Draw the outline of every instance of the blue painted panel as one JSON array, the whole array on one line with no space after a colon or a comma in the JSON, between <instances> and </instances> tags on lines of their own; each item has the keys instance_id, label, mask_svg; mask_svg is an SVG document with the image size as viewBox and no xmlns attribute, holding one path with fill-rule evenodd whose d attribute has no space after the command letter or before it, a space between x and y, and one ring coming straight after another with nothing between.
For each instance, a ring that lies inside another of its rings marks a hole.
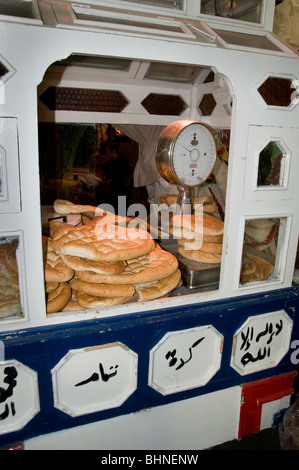
<instances>
[{"instance_id":1,"label":"blue painted panel","mask_svg":"<svg viewBox=\"0 0 299 470\"><path fill-rule=\"evenodd\" d=\"M171 308L123 316L27 330L0 335L0 339L5 343L5 360L16 359L37 372L39 385L40 412L21 430L0 436L0 449L16 442L21 442L36 436L69 428L138 411L145 408L162 405L265 378L293 371L296 366L290 361L293 350L289 351L277 366L257 373L241 376L230 366L233 338L235 333L248 317L284 309L294 323L291 341L299 339L299 292L295 286L288 289L278 290L271 293L247 296L241 298L200 304L178 308ZM138 354L138 388L120 407L77 417L72 417L55 408L54 404L51 371L56 364L71 350L106 344L120 341ZM211 324L224 336L224 341L221 368L205 386L165 396L148 386L149 352L167 332L187 329Z\"/></svg>"}]
</instances>

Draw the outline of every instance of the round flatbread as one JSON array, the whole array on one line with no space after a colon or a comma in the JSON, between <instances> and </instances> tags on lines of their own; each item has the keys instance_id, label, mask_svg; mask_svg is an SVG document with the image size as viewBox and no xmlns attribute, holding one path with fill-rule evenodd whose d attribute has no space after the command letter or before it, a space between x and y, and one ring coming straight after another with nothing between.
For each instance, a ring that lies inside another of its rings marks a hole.
<instances>
[{"instance_id":1,"label":"round flatbread","mask_svg":"<svg viewBox=\"0 0 299 470\"><path fill-rule=\"evenodd\" d=\"M191 241L195 241L199 242L201 241L215 243L221 243L223 239L223 235L208 235L204 233L196 233L192 231L186 229L174 228L170 228L170 234L179 240L185 240L189 242Z\"/></svg>"},{"instance_id":2,"label":"round flatbread","mask_svg":"<svg viewBox=\"0 0 299 470\"><path fill-rule=\"evenodd\" d=\"M125 261L106 262L102 262L90 260L76 256L66 255L62 255L62 258L65 264L75 270L84 271L90 271L101 274L116 274L120 273L124 270L126 265Z\"/></svg>"},{"instance_id":3,"label":"round flatbread","mask_svg":"<svg viewBox=\"0 0 299 470\"><path fill-rule=\"evenodd\" d=\"M115 298L116 297L129 297L133 296L135 292L135 287L131 284L122 284L124 285L113 284L93 283L74 278L70 282L71 288L77 291L77 298L79 302L78 292L83 292L94 296L103 297Z\"/></svg>"},{"instance_id":4,"label":"round flatbread","mask_svg":"<svg viewBox=\"0 0 299 470\"><path fill-rule=\"evenodd\" d=\"M155 244L153 239L147 231L134 226L132 218L128 220L132 222L132 225L127 227L128 219L115 216L104 216L93 219L90 223L77 228L73 227L65 231L58 230L53 233L53 244L55 249L62 255L78 256L95 261L102 261L106 262L128 260L148 253L153 249Z\"/></svg>"},{"instance_id":5,"label":"round flatbread","mask_svg":"<svg viewBox=\"0 0 299 470\"><path fill-rule=\"evenodd\" d=\"M154 283L149 283L149 285L135 285L136 291L139 296L138 302L151 300L160 298L166 296L176 288L181 282L181 272L177 269L172 275Z\"/></svg>"},{"instance_id":6,"label":"round flatbread","mask_svg":"<svg viewBox=\"0 0 299 470\"><path fill-rule=\"evenodd\" d=\"M70 299L66 305L62 310L63 312L78 311L82 310L83 306L80 305L77 300L77 292L73 290L72 289Z\"/></svg>"},{"instance_id":7,"label":"round flatbread","mask_svg":"<svg viewBox=\"0 0 299 470\"><path fill-rule=\"evenodd\" d=\"M88 294L84 292L78 291L77 292L77 298L80 305L85 308L107 307L124 304L130 302L132 299L132 297L117 297L113 298L109 297L99 297Z\"/></svg>"},{"instance_id":8,"label":"round flatbread","mask_svg":"<svg viewBox=\"0 0 299 470\"><path fill-rule=\"evenodd\" d=\"M75 214L87 212L91 212L93 213L97 211L97 209L100 213L104 212L99 208L99 210L97 207L88 205L83 205L75 204L67 200L56 199L54 202L53 206L54 210L56 213L65 215L66 214Z\"/></svg>"},{"instance_id":9,"label":"round flatbread","mask_svg":"<svg viewBox=\"0 0 299 470\"><path fill-rule=\"evenodd\" d=\"M198 233L203 233L203 234L212 236L219 235L223 235L224 229L224 225L223 221L211 215L207 214L187 214L185 215L177 215L173 216L172 220L173 228L178 228L182 230L185 230Z\"/></svg>"},{"instance_id":10,"label":"round flatbread","mask_svg":"<svg viewBox=\"0 0 299 470\"><path fill-rule=\"evenodd\" d=\"M221 254L219 254L207 253L200 250L185 250L184 248L180 247L178 249L179 254L180 254L186 258L190 259L197 262L209 264L217 264L221 263Z\"/></svg>"},{"instance_id":11,"label":"round flatbread","mask_svg":"<svg viewBox=\"0 0 299 470\"><path fill-rule=\"evenodd\" d=\"M241 275L241 283L246 283L256 281L262 281L267 279L273 271L274 267L270 262L261 257L253 255L247 252L243 254L254 262L252 263L247 263L242 266Z\"/></svg>"},{"instance_id":12,"label":"round flatbread","mask_svg":"<svg viewBox=\"0 0 299 470\"><path fill-rule=\"evenodd\" d=\"M76 276L80 279L88 282L112 284L137 284L156 281L172 275L178 268L178 260L173 254L164 250L156 243L155 249L151 251L148 255L131 260L128 260L126 267L120 274L110 275L101 275L96 273L85 271L76 271Z\"/></svg>"},{"instance_id":13,"label":"round flatbread","mask_svg":"<svg viewBox=\"0 0 299 470\"><path fill-rule=\"evenodd\" d=\"M178 244L183 248L186 250L200 250L207 253L214 253L218 254L222 253L222 243L219 243L205 242L201 240L196 240L178 239Z\"/></svg>"},{"instance_id":14,"label":"round flatbread","mask_svg":"<svg viewBox=\"0 0 299 470\"><path fill-rule=\"evenodd\" d=\"M55 252L52 246L52 242L49 238L48 243L48 249L45 255L44 262L44 272L45 282L56 282L60 283L69 281L74 275L74 270L65 264L62 259L60 255Z\"/></svg>"},{"instance_id":15,"label":"round flatbread","mask_svg":"<svg viewBox=\"0 0 299 470\"><path fill-rule=\"evenodd\" d=\"M48 314L58 312L62 310L68 303L71 297L71 289L68 284L64 283L60 283L58 287L56 289L49 293L47 297L46 310Z\"/></svg>"},{"instance_id":16,"label":"round flatbread","mask_svg":"<svg viewBox=\"0 0 299 470\"><path fill-rule=\"evenodd\" d=\"M55 290L59 286L59 282L46 282L45 285L45 292L48 293L49 293Z\"/></svg>"}]
</instances>

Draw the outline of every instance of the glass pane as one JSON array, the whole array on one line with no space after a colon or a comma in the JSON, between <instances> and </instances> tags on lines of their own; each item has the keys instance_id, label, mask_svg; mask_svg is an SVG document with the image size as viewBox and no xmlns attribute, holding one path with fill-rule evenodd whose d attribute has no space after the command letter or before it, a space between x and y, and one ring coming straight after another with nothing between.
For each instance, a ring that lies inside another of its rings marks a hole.
<instances>
[{"instance_id":1,"label":"glass pane","mask_svg":"<svg viewBox=\"0 0 299 470\"><path fill-rule=\"evenodd\" d=\"M239 0L220 0L216 1L212 0L201 0L201 13L202 13L219 17L231 18L255 23L259 23L261 14L262 0L253 0L249 1Z\"/></svg>"},{"instance_id":2,"label":"glass pane","mask_svg":"<svg viewBox=\"0 0 299 470\"><path fill-rule=\"evenodd\" d=\"M19 283L18 265L17 260L17 252L19 244L19 240L18 237L12 236L0 237L0 319L5 319L11 317L11 316L22 315L22 310L21 305Z\"/></svg>"},{"instance_id":3,"label":"glass pane","mask_svg":"<svg viewBox=\"0 0 299 470\"><path fill-rule=\"evenodd\" d=\"M17 0L1 0L0 9L0 14L18 17L27 18L34 18L34 15L32 11L32 2Z\"/></svg>"},{"instance_id":4,"label":"glass pane","mask_svg":"<svg viewBox=\"0 0 299 470\"><path fill-rule=\"evenodd\" d=\"M242 264L240 276L240 284L242 285L253 282L261 282L271 280L275 280L279 278L281 271L281 256L284 239L286 223L287 218L255 218L251 219L247 219L245 223L245 227Z\"/></svg>"},{"instance_id":5,"label":"glass pane","mask_svg":"<svg viewBox=\"0 0 299 470\"><path fill-rule=\"evenodd\" d=\"M57 62L53 65L87 67L94 68L116 70L120 70L125 71L129 70L132 61L126 59L122 59L106 57L85 55L72 54L72 55L65 59Z\"/></svg>"},{"instance_id":6,"label":"glass pane","mask_svg":"<svg viewBox=\"0 0 299 470\"><path fill-rule=\"evenodd\" d=\"M286 155L280 146L278 142L272 141L267 144L267 146L260 152L259 157L258 177L257 186L282 186L284 181L284 164Z\"/></svg>"},{"instance_id":7,"label":"glass pane","mask_svg":"<svg viewBox=\"0 0 299 470\"><path fill-rule=\"evenodd\" d=\"M226 43L237 46L254 48L268 50L277 51L282 50L275 44L265 35L257 35L237 32L220 30L214 29L214 30Z\"/></svg>"},{"instance_id":8,"label":"glass pane","mask_svg":"<svg viewBox=\"0 0 299 470\"><path fill-rule=\"evenodd\" d=\"M195 79L198 75L201 69L200 67L180 65L178 64L171 64L157 63L153 62L150 65L146 73L145 78L150 79L162 80L171 81L182 83L193 83Z\"/></svg>"},{"instance_id":9,"label":"glass pane","mask_svg":"<svg viewBox=\"0 0 299 470\"><path fill-rule=\"evenodd\" d=\"M121 0L126 2L135 3L140 3L145 5L149 5L157 7L161 7L165 8L181 10L183 9L183 0Z\"/></svg>"},{"instance_id":10,"label":"glass pane","mask_svg":"<svg viewBox=\"0 0 299 470\"><path fill-rule=\"evenodd\" d=\"M112 24L121 25L127 27L133 27L147 28L155 30L157 29L170 32L180 33L184 33L184 32L180 25L170 22L166 20L165 21L158 19L154 21L150 17L134 15L122 14L113 14L109 12L104 12L99 9L81 9L75 5L73 5L73 10L78 20Z\"/></svg>"},{"instance_id":11,"label":"glass pane","mask_svg":"<svg viewBox=\"0 0 299 470\"><path fill-rule=\"evenodd\" d=\"M0 197L3 196L4 192L4 181L3 166L2 155L0 151Z\"/></svg>"}]
</instances>

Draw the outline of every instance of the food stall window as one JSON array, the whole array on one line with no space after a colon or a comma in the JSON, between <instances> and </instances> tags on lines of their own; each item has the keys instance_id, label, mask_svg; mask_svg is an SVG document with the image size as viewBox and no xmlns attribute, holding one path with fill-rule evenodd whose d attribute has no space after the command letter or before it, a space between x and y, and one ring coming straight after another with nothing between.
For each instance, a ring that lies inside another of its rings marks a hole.
<instances>
[{"instance_id":1,"label":"food stall window","mask_svg":"<svg viewBox=\"0 0 299 470\"><path fill-rule=\"evenodd\" d=\"M239 1L232 1L222 0L218 1L210 0L201 0L201 13L215 16L236 19L256 23L260 22L263 0L254 0L249 2Z\"/></svg>"},{"instance_id":2,"label":"food stall window","mask_svg":"<svg viewBox=\"0 0 299 470\"><path fill-rule=\"evenodd\" d=\"M0 236L0 320L2 320L20 317L21 318L24 316L22 310L20 290L18 262L19 250L19 236L4 236Z\"/></svg>"},{"instance_id":3,"label":"food stall window","mask_svg":"<svg viewBox=\"0 0 299 470\"><path fill-rule=\"evenodd\" d=\"M283 260L288 221L288 217L266 217L264 218L248 218L245 223L243 250L243 257L240 278L240 284L243 285L254 282L274 281L280 279L283 274Z\"/></svg>"},{"instance_id":4,"label":"food stall window","mask_svg":"<svg viewBox=\"0 0 299 470\"><path fill-rule=\"evenodd\" d=\"M0 15L6 15L24 18L35 18L32 7L32 2L30 1L12 0L2 0L0 6Z\"/></svg>"},{"instance_id":5,"label":"food stall window","mask_svg":"<svg viewBox=\"0 0 299 470\"><path fill-rule=\"evenodd\" d=\"M287 155L280 142L278 141L270 141L262 150L259 154L259 160L258 175L257 186L285 186L286 173L285 169L286 165L286 161Z\"/></svg>"},{"instance_id":6,"label":"food stall window","mask_svg":"<svg viewBox=\"0 0 299 470\"><path fill-rule=\"evenodd\" d=\"M169 81L181 83L186 83L193 84L195 80L198 76L201 69L197 66L188 66L177 64L167 63L151 62L145 74L145 79Z\"/></svg>"},{"instance_id":7,"label":"food stall window","mask_svg":"<svg viewBox=\"0 0 299 470\"><path fill-rule=\"evenodd\" d=\"M183 0L120 0L123 1L133 3L139 3L156 7L160 7L172 9L182 10L183 8L183 4L184 4Z\"/></svg>"}]
</instances>

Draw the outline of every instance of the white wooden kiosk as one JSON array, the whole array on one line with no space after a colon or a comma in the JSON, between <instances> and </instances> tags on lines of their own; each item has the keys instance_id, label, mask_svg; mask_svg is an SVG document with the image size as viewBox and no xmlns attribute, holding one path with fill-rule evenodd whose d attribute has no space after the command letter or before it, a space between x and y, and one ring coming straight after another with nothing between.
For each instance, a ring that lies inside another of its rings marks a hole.
<instances>
[{"instance_id":1,"label":"white wooden kiosk","mask_svg":"<svg viewBox=\"0 0 299 470\"><path fill-rule=\"evenodd\" d=\"M298 195L298 139L299 117L298 94L299 67L298 54L272 33L274 1L248 1L244 10L234 1L226 11L224 2L218 2L219 10L215 11L212 1L106 1L20 0L2 2L0 6L1 49L0 54L0 220L1 262L0 377L1 397L0 448L21 444L27 449L204 449L274 425L281 410L288 408L295 375L298 328L298 292L293 280L299 228ZM182 290L166 298L105 308L86 309L73 312L46 313L42 243L41 162L39 132L43 125L70 123L95 126L111 124L130 136L143 131L139 141L139 155L134 174L135 187L159 188L159 178L153 159L153 145L161 129L176 120L196 120L211 126L221 142L227 158L219 151L214 181L223 198L220 205L225 216L222 257L218 284L212 288ZM270 250L273 267L270 277L250 282L240 280L244 239L261 251ZM182 359L200 337L204 339L187 367L175 371L165 359L167 352L176 350ZM18 286L8 280L4 256L12 249L18 268ZM262 179L262 160L271 155L268 176ZM75 386L93 375L94 381L82 387ZM261 240L261 227L266 230Z\"/></svg>"}]
</instances>

